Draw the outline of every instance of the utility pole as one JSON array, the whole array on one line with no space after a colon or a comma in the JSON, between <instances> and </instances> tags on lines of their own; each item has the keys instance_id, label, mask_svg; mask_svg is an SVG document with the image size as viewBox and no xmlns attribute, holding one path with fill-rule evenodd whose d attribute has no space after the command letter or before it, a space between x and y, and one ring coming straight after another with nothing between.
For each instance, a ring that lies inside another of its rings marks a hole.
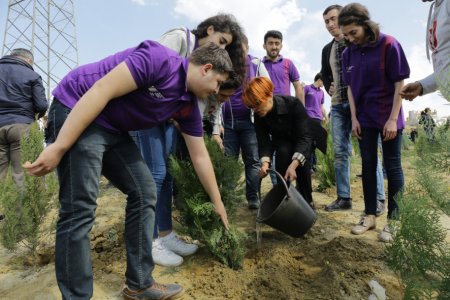
<instances>
[{"instance_id":1,"label":"utility pole","mask_svg":"<svg viewBox=\"0 0 450 300\"><path fill-rule=\"evenodd\" d=\"M44 85L46 89L48 99L51 99L51 91L67 73L78 65L78 57L73 0L9 0L7 17L4 35L2 51L2 55L6 55L12 50L16 48L25 48L31 50L34 55L34 68L42 77Z\"/></svg>"}]
</instances>

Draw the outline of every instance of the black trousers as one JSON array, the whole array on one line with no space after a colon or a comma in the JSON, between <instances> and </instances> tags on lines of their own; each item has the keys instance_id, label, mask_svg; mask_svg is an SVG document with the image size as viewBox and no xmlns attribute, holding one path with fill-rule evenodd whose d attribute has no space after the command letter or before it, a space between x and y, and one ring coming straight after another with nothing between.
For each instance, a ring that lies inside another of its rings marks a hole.
<instances>
[{"instance_id":1,"label":"black trousers","mask_svg":"<svg viewBox=\"0 0 450 300\"><path fill-rule=\"evenodd\" d=\"M292 161L292 157L295 151L294 148L294 142L287 140L281 140L277 139L274 143L274 147L276 152L276 161L275 168L283 177L285 174L287 169ZM308 154L305 164L301 167L297 167L296 171L297 177L296 188L308 203L312 203L313 200L312 197L311 168L310 159Z\"/></svg>"}]
</instances>

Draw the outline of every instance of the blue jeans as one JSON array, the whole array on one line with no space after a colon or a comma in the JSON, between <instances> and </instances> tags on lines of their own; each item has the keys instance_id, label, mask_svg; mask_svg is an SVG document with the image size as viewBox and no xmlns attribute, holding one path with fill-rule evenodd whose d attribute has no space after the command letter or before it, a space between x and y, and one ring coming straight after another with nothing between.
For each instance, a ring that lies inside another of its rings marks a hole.
<instances>
[{"instance_id":1,"label":"blue jeans","mask_svg":"<svg viewBox=\"0 0 450 300\"><path fill-rule=\"evenodd\" d=\"M372 128L362 128L361 131L362 138L359 142L361 151L362 162L363 188L365 207L365 213L375 215L377 206L376 197L377 180L375 175L378 157L377 159L378 138L382 133L382 129ZM392 140L382 142L383 155L383 159L386 169L388 185L388 219L395 218L395 214L398 213L398 207L394 197L404 187L404 180L401 162L401 154L402 130L398 130L396 138Z\"/></svg>"},{"instance_id":2,"label":"blue jeans","mask_svg":"<svg viewBox=\"0 0 450 300\"><path fill-rule=\"evenodd\" d=\"M166 122L150 129L138 131L138 139L140 143L141 153L147 165L151 172L156 184L157 196L156 210L155 227L153 235L158 238L158 231L165 231L172 230L172 205L173 183L173 177L168 173L169 163L169 156L175 152L177 130L173 124Z\"/></svg>"},{"instance_id":3,"label":"blue jeans","mask_svg":"<svg viewBox=\"0 0 450 300\"><path fill-rule=\"evenodd\" d=\"M337 191L337 196L343 198L351 198L350 183L350 158L352 154L352 148L351 137L352 127L350 107L348 103L343 103L341 104L331 105L331 113L332 136L334 155L334 167ZM382 167L380 162L378 162L376 175L377 181L377 200L381 200L385 199L384 182Z\"/></svg>"},{"instance_id":4,"label":"blue jeans","mask_svg":"<svg viewBox=\"0 0 450 300\"><path fill-rule=\"evenodd\" d=\"M151 253L152 245L152 236L156 198L156 186L148 169L131 137L127 133L121 134L113 133L93 123L86 129L71 148L66 152L57 168L60 187L59 198L60 203L59 218L56 231L55 260L56 277L63 299L91 299L93 292L93 281L90 240L90 232L95 220L96 201L99 189L99 181L101 173L113 184L127 196L124 239L127 252L126 283L131 289L143 289L153 284L152 272L154 265ZM50 143L54 141L70 110L55 99L50 107L47 134L47 139Z\"/></svg>"},{"instance_id":5,"label":"blue jeans","mask_svg":"<svg viewBox=\"0 0 450 300\"><path fill-rule=\"evenodd\" d=\"M234 120L233 125L231 120L226 120L224 124L225 133L224 134L224 140L225 154L231 156L238 158L241 149L242 151L242 157L245 168L246 190L246 197L248 202L258 201L258 191L260 182L258 172L259 174L260 165L258 157L258 146L254 126L250 119L248 120Z\"/></svg>"},{"instance_id":6,"label":"blue jeans","mask_svg":"<svg viewBox=\"0 0 450 300\"><path fill-rule=\"evenodd\" d=\"M343 198L350 198L350 157L352 153L351 133L352 129L351 116L350 107L348 103L344 103L340 104L331 105L331 116L332 136L334 155L334 167L337 191L337 196Z\"/></svg>"}]
</instances>

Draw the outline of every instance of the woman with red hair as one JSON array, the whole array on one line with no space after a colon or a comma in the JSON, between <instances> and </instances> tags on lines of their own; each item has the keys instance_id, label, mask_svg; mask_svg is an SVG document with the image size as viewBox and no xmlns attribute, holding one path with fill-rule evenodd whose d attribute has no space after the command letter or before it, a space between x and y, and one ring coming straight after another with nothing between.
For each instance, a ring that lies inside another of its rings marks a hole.
<instances>
[{"instance_id":1,"label":"woman with red hair","mask_svg":"<svg viewBox=\"0 0 450 300\"><path fill-rule=\"evenodd\" d=\"M326 133L319 124L315 124L307 115L305 108L298 98L285 95L273 95L274 86L270 79L263 77L256 77L251 80L246 87L242 97L244 104L255 111L254 123L258 142L258 148L261 165L259 176L264 178L268 173L270 166L272 156L275 150L276 162L276 171L283 175L286 180L297 181L296 187L308 203L313 207L310 165L310 158L313 139L322 141L318 144L323 144L324 138L326 142ZM326 150L321 147L322 151Z\"/></svg>"}]
</instances>

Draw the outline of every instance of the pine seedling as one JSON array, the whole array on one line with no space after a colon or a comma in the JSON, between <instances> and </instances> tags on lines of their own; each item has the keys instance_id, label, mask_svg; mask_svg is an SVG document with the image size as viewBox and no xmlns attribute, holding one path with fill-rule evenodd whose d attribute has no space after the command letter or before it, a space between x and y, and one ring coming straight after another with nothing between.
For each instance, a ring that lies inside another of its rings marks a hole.
<instances>
[{"instance_id":1,"label":"pine seedling","mask_svg":"<svg viewBox=\"0 0 450 300\"><path fill-rule=\"evenodd\" d=\"M57 186L56 176L52 173L44 177L33 177L25 174L25 183L23 189L19 189L14 186L12 180L7 179L1 187L1 191L6 195L2 199L3 206L5 209L5 219L2 225L2 244L8 249L15 250L21 240L30 251L34 255L43 238L53 230L54 224L52 223L48 228L44 225L44 221L50 210L54 207L56 202ZM27 134L23 135L21 142L21 162L34 161L42 151L44 146L43 143L44 139L43 134L37 123L33 123L30 128Z\"/></svg>"},{"instance_id":2,"label":"pine seedling","mask_svg":"<svg viewBox=\"0 0 450 300\"><path fill-rule=\"evenodd\" d=\"M204 190L198 178L190 161L182 161L171 157L170 162L170 171L175 180L179 198L184 201L180 206L180 213L182 221L187 229L188 233L194 238L199 240L204 243L212 254L225 264L234 269L240 268L246 251L244 243L246 235L238 230L232 224L229 231L225 230L221 221L215 213L213 204ZM243 170L242 166L235 158L224 156L217 143L209 138L205 138L205 143L211 158L217 181L224 205L227 210L228 217L231 224L237 205L240 200L238 193L243 191L239 184L239 180Z\"/></svg>"},{"instance_id":3,"label":"pine seedling","mask_svg":"<svg viewBox=\"0 0 450 300\"><path fill-rule=\"evenodd\" d=\"M442 131L441 137L430 143L422 133L419 138L416 148L418 158L415 162L417 174L414 179L397 198L400 211L399 221L390 222L393 228L394 240L392 244L387 246L387 263L401 278L404 285L404 299L449 299L450 291L450 246L445 240L447 232L440 223L440 215L443 211L448 216L450 211L449 207L450 195L447 178L448 172L446 164L438 163L437 158L448 154L443 152L449 145L449 131Z\"/></svg>"}]
</instances>

